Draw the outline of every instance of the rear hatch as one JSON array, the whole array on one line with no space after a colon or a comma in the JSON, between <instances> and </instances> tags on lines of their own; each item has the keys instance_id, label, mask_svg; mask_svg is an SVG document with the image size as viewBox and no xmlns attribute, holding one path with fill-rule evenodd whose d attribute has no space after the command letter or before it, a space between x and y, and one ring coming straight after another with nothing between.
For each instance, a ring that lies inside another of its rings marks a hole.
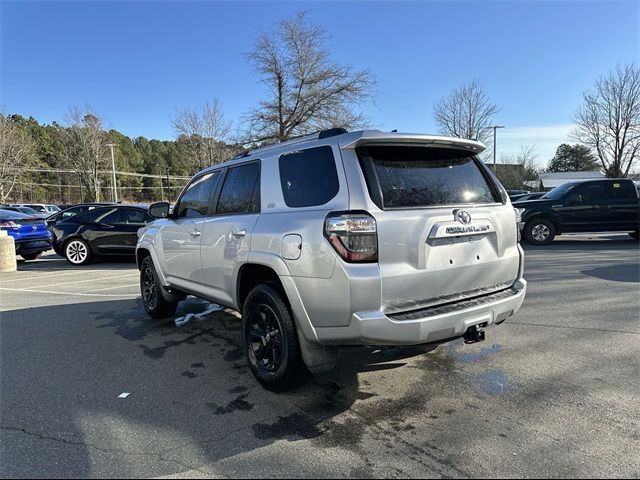
<instances>
[{"instance_id":1,"label":"rear hatch","mask_svg":"<svg viewBox=\"0 0 640 480\"><path fill-rule=\"evenodd\" d=\"M503 204L499 187L474 153L464 149L433 146L404 144L400 145L366 145L355 148L365 178L371 199L377 206L369 210L377 222L379 267L381 275L382 310L388 313L396 313L480 296L507 288L517 280L519 268L519 252L517 246L517 233L513 208L507 203Z\"/></svg>"},{"instance_id":2,"label":"rear hatch","mask_svg":"<svg viewBox=\"0 0 640 480\"><path fill-rule=\"evenodd\" d=\"M21 241L32 240L44 238L48 238L50 235L45 222L41 219L37 218L20 218L12 221L20 227L12 229L12 235L16 240Z\"/></svg>"}]
</instances>

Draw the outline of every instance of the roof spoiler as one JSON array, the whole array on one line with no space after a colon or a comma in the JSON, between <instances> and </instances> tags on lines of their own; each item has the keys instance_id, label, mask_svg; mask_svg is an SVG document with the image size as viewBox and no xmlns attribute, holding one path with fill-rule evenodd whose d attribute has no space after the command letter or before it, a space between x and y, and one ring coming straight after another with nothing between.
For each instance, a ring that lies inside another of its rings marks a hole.
<instances>
[{"instance_id":1,"label":"roof spoiler","mask_svg":"<svg viewBox=\"0 0 640 480\"><path fill-rule=\"evenodd\" d=\"M345 149L349 149L364 145L369 145L420 144L426 146L440 146L446 148L452 148L466 150L478 154L486 149L485 145L478 141L452 137L426 135L377 131L367 130L368 131L359 132L358 136L346 135L341 143L341 148Z\"/></svg>"}]
</instances>

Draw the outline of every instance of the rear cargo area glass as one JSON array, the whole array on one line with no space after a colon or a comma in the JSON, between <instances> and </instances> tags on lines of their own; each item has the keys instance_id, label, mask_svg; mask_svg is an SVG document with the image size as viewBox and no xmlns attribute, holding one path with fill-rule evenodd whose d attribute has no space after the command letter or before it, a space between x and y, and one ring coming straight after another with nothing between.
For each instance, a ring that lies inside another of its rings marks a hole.
<instances>
[{"instance_id":1,"label":"rear cargo area glass","mask_svg":"<svg viewBox=\"0 0 640 480\"><path fill-rule=\"evenodd\" d=\"M411 208L444 205L462 205L495 203L499 202L497 195L478 165L476 160L469 152L447 148L440 148L417 146L365 146L356 149L372 200L382 208Z\"/></svg>"}]
</instances>

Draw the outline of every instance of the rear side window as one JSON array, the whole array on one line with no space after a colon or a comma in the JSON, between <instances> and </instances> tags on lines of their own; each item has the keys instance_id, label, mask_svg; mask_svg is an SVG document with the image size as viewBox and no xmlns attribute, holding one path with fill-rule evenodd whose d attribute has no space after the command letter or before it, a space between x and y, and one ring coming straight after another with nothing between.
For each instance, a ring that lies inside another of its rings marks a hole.
<instances>
[{"instance_id":1,"label":"rear side window","mask_svg":"<svg viewBox=\"0 0 640 480\"><path fill-rule=\"evenodd\" d=\"M82 213L80 213L74 216L63 219L64 220L68 220L72 218L75 221L86 223L92 223L97 221L101 221L100 222L115 210L114 208L98 208Z\"/></svg>"},{"instance_id":2,"label":"rear side window","mask_svg":"<svg viewBox=\"0 0 640 480\"><path fill-rule=\"evenodd\" d=\"M616 181L610 183L612 190L612 200L629 200L633 201L637 200L637 196L636 189L632 181L620 182L614 182Z\"/></svg>"},{"instance_id":3,"label":"rear side window","mask_svg":"<svg viewBox=\"0 0 640 480\"><path fill-rule=\"evenodd\" d=\"M599 203L610 199L610 195L609 186L602 182L595 183L590 183L578 186L573 190L568 201L576 201L587 203Z\"/></svg>"},{"instance_id":4,"label":"rear side window","mask_svg":"<svg viewBox=\"0 0 640 480\"><path fill-rule=\"evenodd\" d=\"M330 146L324 146L295 152L283 155L279 159L279 167L282 190L285 203L289 207L304 207L324 205L337 195L339 188L339 183L334 156Z\"/></svg>"},{"instance_id":5,"label":"rear side window","mask_svg":"<svg viewBox=\"0 0 640 480\"><path fill-rule=\"evenodd\" d=\"M192 218L207 216L212 195L215 189L220 176L220 171L215 171L203 175L193 180L187 187L180 199L176 213L176 217L181 218L181 217Z\"/></svg>"},{"instance_id":6,"label":"rear side window","mask_svg":"<svg viewBox=\"0 0 640 480\"><path fill-rule=\"evenodd\" d=\"M444 205L499 203L498 194L483 173L475 158L467 152L453 149L411 146L369 146L356 149L367 183L372 200L382 208L411 208Z\"/></svg>"},{"instance_id":7,"label":"rear side window","mask_svg":"<svg viewBox=\"0 0 640 480\"><path fill-rule=\"evenodd\" d=\"M228 214L255 213L260 212L259 185L259 172L260 168L259 163L250 163L250 164L234 167L229 169L221 192L216 211L216 213L221 215Z\"/></svg>"}]
</instances>

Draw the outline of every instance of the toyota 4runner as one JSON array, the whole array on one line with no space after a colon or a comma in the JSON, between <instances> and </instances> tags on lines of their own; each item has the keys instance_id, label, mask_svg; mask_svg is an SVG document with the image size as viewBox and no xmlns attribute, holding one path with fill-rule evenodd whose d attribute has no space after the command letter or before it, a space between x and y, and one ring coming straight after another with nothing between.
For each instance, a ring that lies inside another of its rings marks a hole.
<instances>
[{"instance_id":1,"label":"toyota 4runner","mask_svg":"<svg viewBox=\"0 0 640 480\"><path fill-rule=\"evenodd\" d=\"M483 340L485 326L502 323L520 309L526 290L515 212L504 189L478 156L485 146L475 141L426 135L333 129L248 152L198 173L183 190L170 214L168 203L153 204L149 212L158 219L141 230L136 251L144 309L153 317L167 317L175 312L178 302L190 294L242 312L243 347L254 376L268 389L281 390L291 384L303 362L312 372L324 371L337 365L339 345L416 345L464 336L468 342Z\"/></svg>"}]
</instances>

